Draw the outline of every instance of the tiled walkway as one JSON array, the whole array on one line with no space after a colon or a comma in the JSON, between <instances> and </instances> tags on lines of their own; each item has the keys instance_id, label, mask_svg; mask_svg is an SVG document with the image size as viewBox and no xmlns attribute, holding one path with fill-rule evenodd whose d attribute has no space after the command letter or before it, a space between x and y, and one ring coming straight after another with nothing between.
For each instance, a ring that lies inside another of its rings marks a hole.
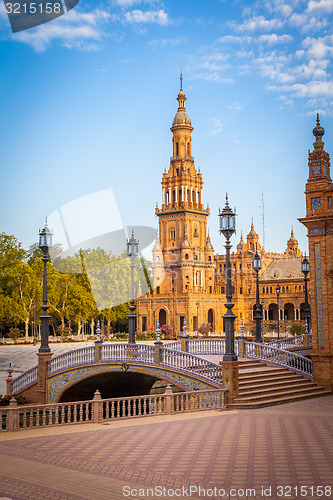
<instances>
[{"instance_id":1,"label":"tiled walkway","mask_svg":"<svg viewBox=\"0 0 333 500\"><path fill-rule=\"evenodd\" d=\"M333 395L301 402L255 410L214 411L163 417L150 417L109 423L108 425L93 424L0 434L0 499L23 500L113 500L128 498L197 498L304 499L333 498ZM128 496L130 488L136 489Z\"/></svg>"}]
</instances>

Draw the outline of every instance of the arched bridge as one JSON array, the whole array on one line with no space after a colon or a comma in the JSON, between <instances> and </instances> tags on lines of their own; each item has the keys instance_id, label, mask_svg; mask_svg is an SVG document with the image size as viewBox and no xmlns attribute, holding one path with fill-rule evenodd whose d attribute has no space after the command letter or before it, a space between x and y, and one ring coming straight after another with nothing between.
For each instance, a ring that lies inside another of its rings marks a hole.
<instances>
[{"instance_id":1,"label":"arched bridge","mask_svg":"<svg viewBox=\"0 0 333 500\"><path fill-rule=\"evenodd\" d=\"M93 377L102 376L101 381L111 374L122 374L139 374L156 380L161 379L177 386L186 391L216 389L224 386L222 378L222 365L201 356L215 354L222 355L225 351L225 344L224 339L183 339L179 341L165 344L146 345L142 344L108 343L104 344L100 341L96 341L94 345L78 349L52 358L48 360L44 371L35 367L12 381L12 393L27 395L31 401L37 400L37 385L43 388L45 395L45 403L58 403L66 391L80 383ZM243 341L235 341L235 350L238 355L260 360L286 367L312 378L312 362L307 358L273 345Z\"/></svg>"},{"instance_id":2,"label":"arched bridge","mask_svg":"<svg viewBox=\"0 0 333 500\"><path fill-rule=\"evenodd\" d=\"M63 394L70 388L86 379L102 374L108 374L114 372L133 373L146 375L164 380L186 391L215 389L222 387L221 365L190 353L180 351L163 346L136 344L118 344L114 343L104 344L96 342L94 346L89 346L65 353L50 359L47 364L46 387L46 403L58 403ZM14 380L12 384L12 393L30 395L30 400L33 393L32 388L38 383L38 367L34 367Z\"/></svg>"}]
</instances>

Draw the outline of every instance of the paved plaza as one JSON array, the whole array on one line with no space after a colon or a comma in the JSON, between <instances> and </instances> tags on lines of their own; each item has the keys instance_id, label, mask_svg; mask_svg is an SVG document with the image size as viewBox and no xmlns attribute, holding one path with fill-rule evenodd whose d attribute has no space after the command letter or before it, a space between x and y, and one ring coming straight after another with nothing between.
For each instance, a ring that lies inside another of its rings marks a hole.
<instances>
[{"instance_id":1,"label":"paved plaza","mask_svg":"<svg viewBox=\"0 0 333 500\"><path fill-rule=\"evenodd\" d=\"M333 395L299 402L253 410L211 411L168 416L157 416L98 424L76 425L51 429L34 429L0 435L1 472L0 477L0 499L23 500L114 500L128 498L207 498L304 499L333 498Z\"/></svg>"}]
</instances>

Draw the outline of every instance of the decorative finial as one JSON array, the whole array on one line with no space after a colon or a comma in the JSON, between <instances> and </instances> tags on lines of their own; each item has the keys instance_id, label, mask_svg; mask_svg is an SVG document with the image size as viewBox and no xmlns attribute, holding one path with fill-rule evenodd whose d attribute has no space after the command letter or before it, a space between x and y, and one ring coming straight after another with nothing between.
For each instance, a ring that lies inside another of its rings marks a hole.
<instances>
[{"instance_id":1,"label":"decorative finial","mask_svg":"<svg viewBox=\"0 0 333 500\"><path fill-rule=\"evenodd\" d=\"M186 332L187 328L185 320L185 316L184 318L183 327L182 326L183 334L183 338L187 338Z\"/></svg>"},{"instance_id":2,"label":"decorative finial","mask_svg":"<svg viewBox=\"0 0 333 500\"><path fill-rule=\"evenodd\" d=\"M181 69L180 84L180 89L182 92L183 88L183 78L182 71Z\"/></svg>"},{"instance_id":3,"label":"decorative finial","mask_svg":"<svg viewBox=\"0 0 333 500\"><path fill-rule=\"evenodd\" d=\"M322 140L323 135L325 134L325 130L324 129L320 124L319 113L317 113L316 126L313 130L313 135L314 135L316 139L313 145L315 149L323 149L324 145L324 143Z\"/></svg>"},{"instance_id":4,"label":"decorative finial","mask_svg":"<svg viewBox=\"0 0 333 500\"><path fill-rule=\"evenodd\" d=\"M160 336L161 332L159 321L157 322L156 335L157 339L155 343L156 344L162 344Z\"/></svg>"}]
</instances>

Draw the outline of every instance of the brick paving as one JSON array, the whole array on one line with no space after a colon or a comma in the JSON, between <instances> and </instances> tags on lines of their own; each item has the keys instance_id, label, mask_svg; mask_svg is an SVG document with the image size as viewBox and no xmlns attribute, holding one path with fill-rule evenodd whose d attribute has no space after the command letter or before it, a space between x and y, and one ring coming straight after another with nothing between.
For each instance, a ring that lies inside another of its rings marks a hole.
<instances>
[{"instance_id":1,"label":"brick paving","mask_svg":"<svg viewBox=\"0 0 333 500\"><path fill-rule=\"evenodd\" d=\"M206 496L192 490L191 498L296 499L333 498L333 395L284 405L251 410L214 411L111 422L107 424L90 424L50 429L30 430L0 434L0 499L21 500L114 500L140 497L122 495L124 486L143 490L140 498L162 498L145 490L158 486L170 489L185 488L176 493L179 498L189 498L190 487L206 489ZM221 494L212 495L215 486ZM287 487L299 488L297 495L294 488L290 492ZM163 498L172 498L171 492ZM322 496L320 487L326 488Z\"/></svg>"}]
</instances>

